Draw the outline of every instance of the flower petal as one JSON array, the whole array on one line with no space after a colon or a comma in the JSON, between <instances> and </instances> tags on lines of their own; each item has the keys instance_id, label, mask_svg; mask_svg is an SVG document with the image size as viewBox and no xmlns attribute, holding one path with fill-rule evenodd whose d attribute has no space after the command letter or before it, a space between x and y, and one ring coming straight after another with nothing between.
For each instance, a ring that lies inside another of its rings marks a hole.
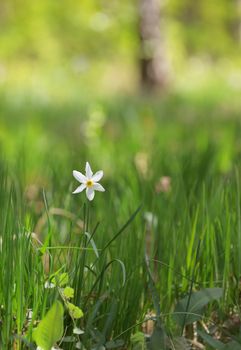
<instances>
[{"instance_id":1,"label":"flower petal","mask_svg":"<svg viewBox=\"0 0 241 350\"><path fill-rule=\"evenodd\" d=\"M86 181L86 176L81 173L81 172L74 170L73 171L73 175L77 181L79 181L81 183L85 183Z\"/></svg>"},{"instance_id":2,"label":"flower petal","mask_svg":"<svg viewBox=\"0 0 241 350\"><path fill-rule=\"evenodd\" d=\"M105 190L102 185L101 185L98 183L94 183L93 188L95 190L99 191L104 192Z\"/></svg>"},{"instance_id":3,"label":"flower petal","mask_svg":"<svg viewBox=\"0 0 241 350\"><path fill-rule=\"evenodd\" d=\"M90 179L92 178L93 173L90 166L88 162L86 162L86 168L85 166L86 176L89 180Z\"/></svg>"},{"instance_id":4,"label":"flower petal","mask_svg":"<svg viewBox=\"0 0 241 350\"><path fill-rule=\"evenodd\" d=\"M86 191L86 195L90 202L91 201L94 199L95 192L94 194L94 189L92 186L91 188L87 188Z\"/></svg>"},{"instance_id":5,"label":"flower petal","mask_svg":"<svg viewBox=\"0 0 241 350\"><path fill-rule=\"evenodd\" d=\"M72 193L74 194L82 192L86 187L86 185L85 184L81 184L81 185L77 187L77 189L73 192Z\"/></svg>"},{"instance_id":6,"label":"flower petal","mask_svg":"<svg viewBox=\"0 0 241 350\"><path fill-rule=\"evenodd\" d=\"M44 288L47 289L51 289L56 287L56 285L48 281L46 281L44 285Z\"/></svg>"},{"instance_id":7,"label":"flower petal","mask_svg":"<svg viewBox=\"0 0 241 350\"><path fill-rule=\"evenodd\" d=\"M92 180L95 182L98 182L103 176L103 171L101 170L99 171L98 171L92 176Z\"/></svg>"}]
</instances>

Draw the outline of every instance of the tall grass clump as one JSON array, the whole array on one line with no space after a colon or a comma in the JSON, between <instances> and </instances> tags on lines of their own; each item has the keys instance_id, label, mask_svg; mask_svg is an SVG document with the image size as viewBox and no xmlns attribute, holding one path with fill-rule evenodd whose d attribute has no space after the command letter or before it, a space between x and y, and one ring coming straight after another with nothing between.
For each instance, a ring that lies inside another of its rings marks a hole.
<instances>
[{"instance_id":1,"label":"tall grass clump","mask_svg":"<svg viewBox=\"0 0 241 350\"><path fill-rule=\"evenodd\" d=\"M0 289L1 319L0 342L3 349L20 348L21 337L28 328L29 324L29 319L32 314L37 314L41 305L43 276L43 270L41 258L35 248L31 233L31 221L24 211L24 207L19 189L17 184L10 180L5 162L1 161L0 190L1 195L0 198L0 228L1 235L0 258Z\"/></svg>"},{"instance_id":2,"label":"tall grass clump","mask_svg":"<svg viewBox=\"0 0 241 350\"><path fill-rule=\"evenodd\" d=\"M35 122L25 119L26 130L14 119L6 129L7 138L1 141L7 161L1 159L0 176L0 235L1 239L0 252L1 279L0 298L0 346L4 349L32 349L56 344L62 349L120 349L140 347L154 350L161 347L167 350L177 347L190 348L193 340L211 345L213 339L228 343L232 337L222 325L234 317L240 319L240 247L241 243L240 218L240 124L236 118L228 120L223 117L216 123L218 111L214 108L210 119L206 118L207 107L191 108L181 99L173 98L171 103L168 99L148 105L146 101L122 101L94 103L82 107L87 117L83 120L78 106L49 110L36 109ZM88 158L94 165L104 169L103 186L106 192L89 201L84 192L76 196L71 193L76 187L71 170L83 165ZM59 320L57 331L50 332L53 317ZM45 346L40 342L45 329L49 337ZM201 301L202 307L197 308L196 300ZM14 140L9 137L11 133L17 136ZM218 332L213 334L214 324Z\"/></svg>"},{"instance_id":3,"label":"tall grass clump","mask_svg":"<svg viewBox=\"0 0 241 350\"><path fill-rule=\"evenodd\" d=\"M142 296L144 285L141 277L142 265L142 254L136 253L143 250L143 241L141 235L138 239L136 232L131 230L140 210L138 207L117 229L113 224L113 230L106 231L94 217L94 209L89 202L78 209L80 217L64 208L54 208L49 205L47 194L43 191L43 214L35 224L26 208L26 204L23 199L22 184L18 179L12 179L3 162L1 178L1 254L0 259L1 265L1 345L3 349L14 348L18 349L33 348L34 340L39 339L33 332L39 322L57 299L61 300L65 307L67 314L64 321L65 331L61 338L64 349L74 349L76 344L80 344L79 336L73 334L74 328L84 332L81 337L81 344L88 348L105 344L108 340L115 337L124 344L129 337L133 325L142 313ZM129 245L128 252L125 248L127 241ZM109 217L108 226L113 221ZM38 232L34 232L34 225ZM124 333L120 340L119 335ZM84 314L84 323L82 318Z\"/></svg>"}]
</instances>

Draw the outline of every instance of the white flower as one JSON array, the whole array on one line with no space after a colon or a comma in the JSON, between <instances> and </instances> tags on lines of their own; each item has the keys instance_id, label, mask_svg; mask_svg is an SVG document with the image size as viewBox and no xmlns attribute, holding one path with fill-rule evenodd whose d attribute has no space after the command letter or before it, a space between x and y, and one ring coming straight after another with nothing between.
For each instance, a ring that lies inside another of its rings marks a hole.
<instances>
[{"instance_id":1,"label":"white flower","mask_svg":"<svg viewBox=\"0 0 241 350\"><path fill-rule=\"evenodd\" d=\"M33 316L33 312L32 309L28 309L26 315L27 319L30 321L31 321Z\"/></svg>"},{"instance_id":2,"label":"white flower","mask_svg":"<svg viewBox=\"0 0 241 350\"><path fill-rule=\"evenodd\" d=\"M44 288L47 289L51 289L56 287L56 285L48 281L46 281L44 285Z\"/></svg>"},{"instance_id":3,"label":"white flower","mask_svg":"<svg viewBox=\"0 0 241 350\"><path fill-rule=\"evenodd\" d=\"M94 175L88 162L86 162L86 166L85 169L86 175L84 175L80 172L75 170L73 171L73 175L77 181L78 181L82 184L72 193L74 194L79 193L86 189L86 195L87 197L91 202L94 198L95 193L94 190L104 192L105 190L102 185L101 186L98 182L103 176L103 171L101 170L96 172Z\"/></svg>"},{"instance_id":4,"label":"white flower","mask_svg":"<svg viewBox=\"0 0 241 350\"><path fill-rule=\"evenodd\" d=\"M84 334L84 331L79 328L75 327L73 330L73 333L79 335Z\"/></svg>"}]
</instances>

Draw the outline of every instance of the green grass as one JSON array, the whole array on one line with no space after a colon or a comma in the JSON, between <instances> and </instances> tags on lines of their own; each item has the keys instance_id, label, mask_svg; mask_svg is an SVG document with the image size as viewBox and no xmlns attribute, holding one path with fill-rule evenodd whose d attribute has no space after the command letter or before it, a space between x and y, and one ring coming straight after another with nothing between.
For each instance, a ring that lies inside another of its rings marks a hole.
<instances>
[{"instance_id":1,"label":"green grass","mask_svg":"<svg viewBox=\"0 0 241 350\"><path fill-rule=\"evenodd\" d=\"M69 284L75 291L74 303L84 311L84 317L76 322L85 332L81 338L87 349L113 339L121 339L128 345L132 334L141 329L140 324L149 310L158 313L153 298L153 289L160 300L161 315L168 314L164 321L169 330L175 333L180 331L174 323L171 314L177 301L188 293L192 279L194 289L205 287L225 287L224 297L217 307L221 319L232 308L239 308L239 280L241 273L240 183L241 127L237 108L228 103L180 96L170 96L160 101L144 99L121 99L113 101L101 100L95 103L89 101L72 104L41 106L37 104L22 105L17 109L2 98L0 128L1 165L0 170L0 226L1 238L0 261L0 296L1 314L0 343L2 349L11 349L15 343L16 349L32 348L32 329L59 296L57 289L44 289L44 283L59 269L69 275ZM95 170L104 169L105 175L102 184L106 189L106 193L97 193L93 202L86 206L85 194L71 195L76 183L72 176L72 169L83 170L87 159ZM170 176L172 188L167 192L158 192L156 186L161 176ZM65 318L66 335L71 335L73 325L66 311ZM62 349L74 349L74 343L61 343ZM195 263L196 249L200 240L199 260ZM156 219L146 221L146 212L152 213ZM33 320L27 321L28 309L33 311ZM145 256L147 252L150 271L146 268ZM150 288L150 273L155 287ZM141 211L132 216L141 204ZM91 236L84 235L86 230Z\"/></svg>"}]
</instances>

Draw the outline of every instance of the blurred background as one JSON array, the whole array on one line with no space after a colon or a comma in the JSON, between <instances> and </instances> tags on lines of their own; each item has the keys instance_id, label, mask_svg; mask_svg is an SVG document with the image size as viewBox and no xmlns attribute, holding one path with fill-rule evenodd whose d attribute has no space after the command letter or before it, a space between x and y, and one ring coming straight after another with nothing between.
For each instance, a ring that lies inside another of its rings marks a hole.
<instances>
[{"instance_id":1,"label":"blurred background","mask_svg":"<svg viewBox=\"0 0 241 350\"><path fill-rule=\"evenodd\" d=\"M230 159L230 139L238 141L236 133L241 109L241 0L204 0L196 2L189 0L116 0L108 1L84 0L80 1L66 0L55 1L0 0L0 143L2 152L9 160L16 159L19 153L26 154L29 171L39 166L41 156L60 158L65 154L66 158L73 156L73 164L78 159L84 162L88 156L107 167L115 160L112 150L118 154L123 153L123 164L130 157L134 163L138 152L153 151L157 139L162 138L165 152L176 152L189 135L201 134L193 141L188 141L192 150L193 142L197 142L196 146L203 150L212 142L226 151L220 166L221 171L228 171L232 163ZM232 126L223 142L218 130L225 121ZM214 133L210 134L210 126L213 126Z\"/></svg>"},{"instance_id":2,"label":"blurred background","mask_svg":"<svg viewBox=\"0 0 241 350\"><path fill-rule=\"evenodd\" d=\"M117 94L133 94L143 88L149 91L155 88L159 91L202 88L207 84L219 85L221 81L225 88L240 89L241 85L240 55L241 51L241 2L237 0L203 0L195 3L191 0L162 0L106 1L84 0L80 2L63 0L59 1L1 0L0 9L1 32L0 37L0 73L1 91L6 94L5 98L14 98L12 102L26 98L42 104L78 99L90 94L112 95Z\"/></svg>"}]
</instances>

